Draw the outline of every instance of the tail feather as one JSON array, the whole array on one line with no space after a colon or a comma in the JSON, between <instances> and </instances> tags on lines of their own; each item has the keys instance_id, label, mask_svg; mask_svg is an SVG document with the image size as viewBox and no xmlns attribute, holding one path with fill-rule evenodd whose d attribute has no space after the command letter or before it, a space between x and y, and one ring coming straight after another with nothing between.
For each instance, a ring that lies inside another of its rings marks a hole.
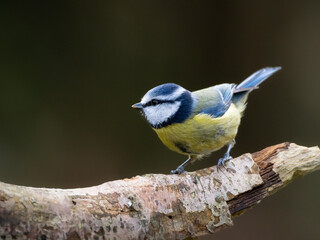
<instances>
[{"instance_id":1,"label":"tail feather","mask_svg":"<svg viewBox=\"0 0 320 240\"><path fill-rule=\"evenodd\" d=\"M258 88L259 84L263 83L262 82L281 69L281 67L268 67L259 70L251 75L246 79L238 85L236 86L234 90L234 94L232 98L232 102L239 108L240 108L242 112L245 108L246 106L246 101L249 93L253 90Z\"/></svg>"},{"instance_id":2,"label":"tail feather","mask_svg":"<svg viewBox=\"0 0 320 240\"><path fill-rule=\"evenodd\" d=\"M246 79L238 85L236 86L235 90L241 91L242 90L246 91L257 88L262 82L268 78L273 74L281 69L281 67L268 67L259 70L251 75Z\"/></svg>"}]
</instances>

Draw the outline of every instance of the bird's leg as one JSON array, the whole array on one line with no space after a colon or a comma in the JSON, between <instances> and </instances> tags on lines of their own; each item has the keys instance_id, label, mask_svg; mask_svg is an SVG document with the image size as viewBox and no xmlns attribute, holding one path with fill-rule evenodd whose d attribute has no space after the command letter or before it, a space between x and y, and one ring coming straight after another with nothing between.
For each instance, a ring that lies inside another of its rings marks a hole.
<instances>
[{"instance_id":1,"label":"bird's leg","mask_svg":"<svg viewBox=\"0 0 320 240\"><path fill-rule=\"evenodd\" d=\"M191 156L189 155L188 159L180 165L174 170L171 170L171 174L180 174L184 172L185 172L184 168L191 160Z\"/></svg>"},{"instance_id":2,"label":"bird's leg","mask_svg":"<svg viewBox=\"0 0 320 240\"><path fill-rule=\"evenodd\" d=\"M230 157L230 152L234 145L235 145L235 141L233 138L233 140L229 142L227 150L225 154L224 153L224 157L219 159L218 164L218 170L222 164L223 167L225 167L225 162L232 159L231 155Z\"/></svg>"}]
</instances>

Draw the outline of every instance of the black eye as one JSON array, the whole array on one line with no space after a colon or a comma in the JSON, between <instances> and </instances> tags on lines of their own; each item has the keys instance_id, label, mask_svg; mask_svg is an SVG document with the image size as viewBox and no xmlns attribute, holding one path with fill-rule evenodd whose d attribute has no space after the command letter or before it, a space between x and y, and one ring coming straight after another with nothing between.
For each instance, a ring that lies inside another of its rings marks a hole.
<instances>
[{"instance_id":1,"label":"black eye","mask_svg":"<svg viewBox=\"0 0 320 240\"><path fill-rule=\"evenodd\" d=\"M151 105L155 106L155 105L159 104L159 100L155 99L152 99L151 101Z\"/></svg>"}]
</instances>

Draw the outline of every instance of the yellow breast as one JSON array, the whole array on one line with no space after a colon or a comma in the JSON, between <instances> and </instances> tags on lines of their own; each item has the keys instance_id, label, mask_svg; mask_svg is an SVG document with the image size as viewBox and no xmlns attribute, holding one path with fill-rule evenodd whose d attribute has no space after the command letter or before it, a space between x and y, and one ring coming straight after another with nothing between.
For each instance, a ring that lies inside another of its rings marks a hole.
<instances>
[{"instance_id":1,"label":"yellow breast","mask_svg":"<svg viewBox=\"0 0 320 240\"><path fill-rule=\"evenodd\" d=\"M206 114L198 114L185 121L184 123L177 123L158 129L154 129L161 141L170 149L179 153L187 155L199 155L208 154L221 148L233 139L235 138L240 123L241 113L232 103L227 112L222 117L214 118Z\"/></svg>"}]
</instances>

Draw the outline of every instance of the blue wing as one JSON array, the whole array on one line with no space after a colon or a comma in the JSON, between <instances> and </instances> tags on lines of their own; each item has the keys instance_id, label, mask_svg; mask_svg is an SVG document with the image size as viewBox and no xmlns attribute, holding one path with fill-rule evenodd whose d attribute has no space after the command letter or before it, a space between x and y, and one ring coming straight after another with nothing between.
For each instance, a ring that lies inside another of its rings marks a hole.
<instances>
[{"instance_id":1,"label":"blue wing","mask_svg":"<svg viewBox=\"0 0 320 240\"><path fill-rule=\"evenodd\" d=\"M205 108L199 113L202 113L210 115L214 117L221 117L228 109L230 107L233 94L235 88L235 84L222 84L212 87L214 88L216 92L216 96L215 100L210 107L206 108Z\"/></svg>"},{"instance_id":2,"label":"blue wing","mask_svg":"<svg viewBox=\"0 0 320 240\"><path fill-rule=\"evenodd\" d=\"M269 77L273 74L281 69L281 67L266 67L268 68L261 69L251 75L246 79L238 85L232 84L223 84L217 85L213 87L201 90L194 92L198 100L200 100L196 111L200 111L198 113L208 114L214 117L222 117L229 108L232 103L241 106L245 103L248 95L252 90L257 89L260 84Z\"/></svg>"}]
</instances>

